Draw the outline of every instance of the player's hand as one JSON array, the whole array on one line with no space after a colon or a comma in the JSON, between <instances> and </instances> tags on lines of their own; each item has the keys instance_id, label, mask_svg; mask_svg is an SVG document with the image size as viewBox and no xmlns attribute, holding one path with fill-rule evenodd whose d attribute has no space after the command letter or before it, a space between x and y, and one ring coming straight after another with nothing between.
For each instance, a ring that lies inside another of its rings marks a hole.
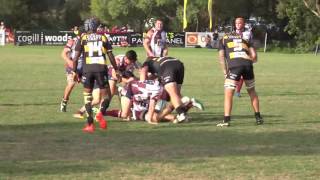
<instances>
[{"instance_id":1,"label":"player's hand","mask_svg":"<svg viewBox=\"0 0 320 180\"><path fill-rule=\"evenodd\" d=\"M147 55L149 57L154 57L154 54L152 52L148 52Z\"/></svg>"},{"instance_id":2,"label":"player's hand","mask_svg":"<svg viewBox=\"0 0 320 180\"><path fill-rule=\"evenodd\" d=\"M73 66L73 62L74 61L71 60L67 61L68 68L69 66L72 70Z\"/></svg>"},{"instance_id":3,"label":"player's hand","mask_svg":"<svg viewBox=\"0 0 320 180\"><path fill-rule=\"evenodd\" d=\"M114 71L116 72L116 76L118 83L122 81L122 77L120 71L118 70Z\"/></svg>"},{"instance_id":4,"label":"player's hand","mask_svg":"<svg viewBox=\"0 0 320 180\"><path fill-rule=\"evenodd\" d=\"M72 75L73 79L75 82L79 82L80 80L79 76L76 72L72 71Z\"/></svg>"}]
</instances>

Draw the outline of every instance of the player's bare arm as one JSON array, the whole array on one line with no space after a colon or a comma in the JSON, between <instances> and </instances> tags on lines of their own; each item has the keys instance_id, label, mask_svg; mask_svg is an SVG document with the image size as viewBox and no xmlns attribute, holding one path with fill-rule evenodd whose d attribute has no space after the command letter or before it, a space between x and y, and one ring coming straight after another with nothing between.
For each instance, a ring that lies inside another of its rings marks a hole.
<instances>
[{"instance_id":1,"label":"player's bare arm","mask_svg":"<svg viewBox=\"0 0 320 180\"><path fill-rule=\"evenodd\" d=\"M77 70L78 61L81 54L80 51L75 51L75 55L73 60L72 58L73 66L73 71L76 72Z\"/></svg>"},{"instance_id":2,"label":"player's bare arm","mask_svg":"<svg viewBox=\"0 0 320 180\"><path fill-rule=\"evenodd\" d=\"M252 47L249 48L249 53L250 57L253 62L253 63L257 62L257 55L256 50Z\"/></svg>"},{"instance_id":3,"label":"player's bare arm","mask_svg":"<svg viewBox=\"0 0 320 180\"><path fill-rule=\"evenodd\" d=\"M140 71L140 81L143 81L147 79L148 69L148 68L149 67L145 66L141 68Z\"/></svg>"},{"instance_id":4,"label":"player's bare arm","mask_svg":"<svg viewBox=\"0 0 320 180\"><path fill-rule=\"evenodd\" d=\"M219 61L221 68L223 71L224 75L228 74L227 73L225 61L225 54L224 50L219 50Z\"/></svg>"},{"instance_id":5,"label":"player's bare arm","mask_svg":"<svg viewBox=\"0 0 320 180\"><path fill-rule=\"evenodd\" d=\"M148 31L143 43L144 49L146 50L148 58L149 57L153 57L154 55L150 47L151 40L152 34L153 36L153 32L154 31L150 30Z\"/></svg>"},{"instance_id":6,"label":"player's bare arm","mask_svg":"<svg viewBox=\"0 0 320 180\"><path fill-rule=\"evenodd\" d=\"M157 117L155 113L155 110L156 100L154 99L150 99L148 111L145 117L147 122L153 122L153 119L156 123L158 120L156 119Z\"/></svg>"},{"instance_id":7,"label":"player's bare arm","mask_svg":"<svg viewBox=\"0 0 320 180\"><path fill-rule=\"evenodd\" d=\"M73 63L72 59L69 58L68 54L69 54L71 50L68 48L64 48L61 53L61 56L67 65L72 68L73 67Z\"/></svg>"}]
</instances>

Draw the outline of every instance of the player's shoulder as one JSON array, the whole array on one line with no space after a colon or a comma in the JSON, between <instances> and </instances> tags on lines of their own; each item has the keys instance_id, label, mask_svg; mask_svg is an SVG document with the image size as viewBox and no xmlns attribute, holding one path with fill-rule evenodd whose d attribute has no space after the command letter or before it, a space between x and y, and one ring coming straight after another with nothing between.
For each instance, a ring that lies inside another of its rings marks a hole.
<instances>
[{"instance_id":1,"label":"player's shoulder","mask_svg":"<svg viewBox=\"0 0 320 180\"><path fill-rule=\"evenodd\" d=\"M65 47L67 48L71 48L75 42L76 41L72 38L73 39L68 39L66 44Z\"/></svg>"}]
</instances>

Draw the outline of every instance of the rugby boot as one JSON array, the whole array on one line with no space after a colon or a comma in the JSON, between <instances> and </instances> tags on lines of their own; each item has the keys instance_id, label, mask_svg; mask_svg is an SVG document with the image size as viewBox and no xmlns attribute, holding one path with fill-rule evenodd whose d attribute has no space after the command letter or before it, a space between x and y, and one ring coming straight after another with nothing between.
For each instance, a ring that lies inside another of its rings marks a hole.
<instances>
[{"instance_id":1,"label":"rugby boot","mask_svg":"<svg viewBox=\"0 0 320 180\"><path fill-rule=\"evenodd\" d=\"M60 111L62 112L66 112L67 106L67 101L66 100L62 100L60 106Z\"/></svg>"},{"instance_id":2,"label":"rugby boot","mask_svg":"<svg viewBox=\"0 0 320 180\"><path fill-rule=\"evenodd\" d=\"M200 101L195 99L196 98L191 98L192 105L197 108L201 110L202 112L204 110L204 106L203 105Z\"/></svg>"},{"instance_id":3,"label":"rugby boot","mask_svg":"<svg viewBox=\"0 0 320 180\"><path fill-rule=\"evenodd\" d=\"M223 121L223 122L217 124L216 126L219 127L229 127L231 125L229 120L227 123L227 121Z\"/></svg>"},{"instance_id":4,"label":"rugby boot","mask_svg":"<svg viewBox=\"0 0 320 180\"><path fill-rule=\"evenodd\" d=\"M94 124L93 123L91 124L85 124L87 125L83 128L83 132L89 133L93 133L95 130Z\"/></svg>"},{"instance_id":5,"label":"rugby boot","mask_svg":"<svg viewBox=\"0 0 320 180\"><path fill-rule=\"evenodd\" d=\"M84 119L84 113L80 111L78 111L74 114L73 115L74 118Z\"/></svg>"},{"instance_id":6,"label":"rugby boot","mask_svg":"<svg viewBox=\"0 0 320 180\"><path fill-rule=\"evenodd\" d=\"M239 97L241 97L241 93L239 92L235 92L234 96L241 98Z\"/></svg>"},{"instance_id":7,"label":"rugby boot","mask_svg":"<svg viewBox=\"0 0 320 180\"><path fill-rule=\"evenodd\" d=\"M262 125L264 122L263 118L259 115L255 115L256 121L257 126L258 125Z\"/></svg>"},{"instance_id":8,"label":"rugby boot","mask_svg":"<svg viewBox=\"0 0 320 180\"><path fill-rule=\"evenodd\" d=\"M189 117L188 117L186 113L181 113L177 115L175 120L172 122L175 123L188 122Z\"/></svg>"},{"instance_id":9,"label":"rugby boot","mask_svg":"<svg viewBox=\"0 0 320 180\"><path fill-rule=\"evenodd\" d=\"M107 129L107 122L104 118L103 114L100 112L98 112L95 117L96 121L100 122L99 123L100 128L103 129Z\"/></svg>"},{"instance_id":10,"label":"rugby boot","mask_svg":"<svg viewBox=\"0 0 320 180\"><path fill-rule=\"evenodd\" d=\"M95 107L92 107L92 112L96 114L99 112L99 108Z\"/></svg>"}]
</instances>

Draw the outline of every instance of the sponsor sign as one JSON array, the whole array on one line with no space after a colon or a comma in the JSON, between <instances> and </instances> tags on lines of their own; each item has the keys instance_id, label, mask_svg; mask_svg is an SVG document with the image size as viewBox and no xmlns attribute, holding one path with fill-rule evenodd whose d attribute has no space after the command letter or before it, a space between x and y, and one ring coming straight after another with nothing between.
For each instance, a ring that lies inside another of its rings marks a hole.
<instances>
[{"instance_id":1,"label":"sponsor sign","mask_svg":"<svg viewBox=\"0 0 320 180\"><path fill-rule=\"evenodd\" d=\"M72 38L75 34L71 31L15 31L15 44L18 45L65 45L68 39ZM110 43L114 46L120 46L122 42L127 42L129 46L143 46L143 35L145 34L139 33L131 32L129 33L114 33L106 34ZM179 47L185 47L185 32L167 32L167 42L168 46Z\"/></svg>"},{"instance_id":2,"label":"sponsor sign","mask_svg":"<svg viewBox=\"0 0 320 180\"><path fill-rule=\"evenodd\" d=\"M144 35L141 33L136 33L132 32L134 33L112 34L114 33L108 34L107 33L108 38L112 45L120 46L121 45L121 41L126 41L129 45L130 46L142 46L143 44L143 39ZM185 36L184 32L167 32L167 42L168 46L180 47L184 47L185 45Z\"/></svg>"},{"instance_id":3,"label":"sponsor sign","mask_svg":"<svg viewBox=\"0 0 320 180\"><path fill-rule=\"evenodd\" d=\"M167 42L168 46L180 47L184 47L185 45L185 33L183 32L167 32Z\"/></svg>"},{"instance_id":4,"label":"sponsor sign","mask_svg":"<svg viewBox=\"0 0 320 180\"><path fill-rule=\"evenodd\" d=\"M186 47L193 47L198 46L205 47L206 45L205 39L208 33L211 37L212 36L212 32L186 32Z\"/></svg>"},{"instance_id":5,"label":"sponsor sign","mask_svg":"<svg viewBox=\"0 0 320 180\"><path fill-rule=\"evenodd\" d=\"M74 35L75 34L71 31L55 31L57 32L49 31L15 31L15 44L24 45L64 45L67 43L68 39L71 39Z\"/></svg>"}]
</instances>

